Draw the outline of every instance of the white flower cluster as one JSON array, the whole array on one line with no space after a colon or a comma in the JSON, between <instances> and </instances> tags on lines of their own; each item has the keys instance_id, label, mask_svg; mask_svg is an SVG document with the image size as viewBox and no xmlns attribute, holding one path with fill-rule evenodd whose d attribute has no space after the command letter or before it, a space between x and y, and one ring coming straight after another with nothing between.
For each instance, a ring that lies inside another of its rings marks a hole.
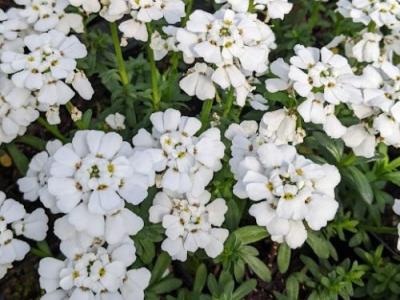
<instances>
[{"instance_id":1,"label":"white flower cluster","mask_svg":"<svg viewBox=\"0 0 400 300\"><path fill-rule=\"evenodd\" d=\"M313 230L319 230L326 225L328 221L333 219L339 206L335 198L334 189L340 181L340 175L336 167L327 164L319 165L298 154L293 146L283 144L279 145L263 140L262 135L256 135L257 124L253 122L244 122L239 125L233 123L227 133L228 137L232 140L232 157L230 161L231 169L237 181L234 192L239 198L248 198L254 201L262 201L251 206L249 213L256 218L257 225L266 227L273 240L280 243L285 242L292 248L300 247L307 238L307 232L304 222Z\"/></svg>"},{"instance_id":2,"label":"white flower cluster","mask_svg":"<svg viewBox=\"0 0 400 300\"><path fill-rule=\"evenodd\" d=\"M75 255L71 256L67 252L65 261L54 258L45 258L41 260L39 266L40 284L46 293L41 299L51 299L58 300L69 299L73 300L90 299L103 299L140 300L144 299L144 289L148 286L151 276L150 271L145 268L133 269L128 270L128 267L136 260L134 243L129 238L121 243L105 246L102 241L95 241L88 247L80 251L76 251Z\"/></svg>"},{"instance_id":3,"label":"white flower cluster","mask_svg":"<svg viewBox=\"0 0 400 300\"><path fill-rule=\"evenodd\" d=\"M133 145L138 149L144 150L151 155L155 171L158 173L157 178L157 183L159 187L178 193L186 193L191 192L195 195L200 194L211 181L214 173L222 168L221 160L224 155L225 146L221 141L220 133L219 129L215 128L208 129L199 136L195 135L200 129L202 124L197 118L181 116L179 111L173 109L169 109L164 112L157 112L152 114L150 118L153 126L152 135L144 129L139 130L138 134L133 139Z\"/></svg>"},{"instance_id":4,"label":"white flower cluster","mask_svg":"<svg viewBox=\"0 0 400 300\"><path fill-rule=\"evenodd\" d=\"M150 221L154 223L161 223L166 230L167 239L164 240L161 247L164 251L168 252L173 259L177 259L185 262L187 258L187 252L195 252L198 248L203 248L208 256L214 258L220 254L223 250L223 245L229 234L228 229L219 228L225 220L224 216L228 208L225 203L225 200L220 198L210 202L211 195L207 190L196 196L189 193L183 195L175 194L165 190L156 195L154 199L153 204L149 211L150 217Z\"/></svg>"},{"instance_id":5,"label":"white flower cluster","mask_svg":"<svg viewBox=\"0 0 400 300\"><path fill-rule=\"evenodd\" d=\"M45 112L48 122L52 124L60 124L59 107L70 101L75 94L69 85L70 83L83 99L90 100L94 92L84 73L76 68L76 60L87 55L86 47L81 43L75 35L68 35L72 29L76 32L83 32L83 26L82 17L78 14L64 12L69 2L66 0L15 0L22 8L11 8L5 12L0 9L0 83L1 87L0 102L0 143L7 143L25 133L27 127L38 118L40 112Z\"/></svg>"},{"instance_id":6,"label":"white flower cluster","mask_svg":"<svg viewBox=\"0 0 400 300\"><path fill-rule=\"evenodd\" d=\"M274 111L265 113L259 125L256 121L244 121L240 124L231 124L225 133L225 137L232 142L231 149L231 158L229 162L231 169L237 182L234 187L233 191L236 196L242 199L248 198L243 179L246 174L248 161L257 156L257 151L262 145L270 143L277 145L293 144L294 145L301 143L305 134L302 128L296 128L297 118L295 114L287 112L286 108Z\"/></svg>"},{"instance_id":7,"label":"white flower cluster","mask_svg":"<svg viewBox=\"0 0 400 300\"><path fill-rule=\"evenodd\" d=\"M351 18L354 22L361 23L365 25L369 25L371 21L375 23L379 28L385 26L391 28L400 26L400 3L396 0L375 0L371 1L349 0L339 0L337 4L338 6L338 10L344 17Z\"/></svg>"},{"instance_id":8,"label":"white flower cluster","mask_svg":"<svg viewBox=\"0 0 400 300\"><path fill-rule=\"evenodd\" d=\"M71 225L78 231L92 237L100 237L111 244L120 242L128 236L136 234L143 226L143 220L124 207L125 203L138 204L146 198L148 187L154 184L155 176L151 163L151 157L141 151L133 150L129 143L122 141L122 137L115 133L104 133L100 131L78 131L70 144L62 146L53 143L48 145L48 152L43 152L34 157L31 163L26 177L18 181L20 188L27 200L35 200L39 197L43 204L54 212L61 212L66 214Z\"/></svg>"},{"instance_id":9,"label":"white flower cluster","mask_svg":"<svg viewBox=\"0 0 400 300\"><path fill-rule=\"evenodd\" d=\"M362 69L362 75L356 75L345 57L334 53L326 47L320 49L298 45L294 49L296 55L291 58L289 65L280 58L272 63L270 70L277 78L266 79L266 87L269 92L287 91L292 94L293 92L304 100L297 107L297 111L304 121L322 125L325 132L332 138L342 138L346 145L352 148L356 155L363 156L368 158L374 156L376 146L380 141L391 146L399 147L400 129L399 116L400 68L387 61L383 62L378 66L369 65ZM352 111L358 122L346 128L337 117L336 112L339 105L344 105Z\"/></svg>"},{"instance_id":10,"label":"white flower cluster","mask_svg":"<svg viewBox=\"0 0 400 300\"><path fill-rule=\"evenodd\" d=\"M47 225L48 219L43 209L39 208L31 213L27 213L23 205L12 199L6 199L6 195L0 191L0 279L4 277L14 261L22 261L31 248L28 243L19 238L23 237L37 241L43 241L46 237L48 227Z\"/></svg>"},{"instance_id":11,"label":"white flower cluster","mask_svg":"<svg viewBox=\"0 0 400 300\"><path fill-rule=\"evenodd\" d=\"M256 14L245 12L236 12L230 9L222 8L213 14L200 10L194 11L190 16L185 28L179 28L176 33L177 47L183 52L186 63L191 63L200 58L206 63L202 64L197 63L180 83L180 87L189 95L195 95L202 100L215 98L215 83L224 90L233 89L236 94L236 103L240 106L244 106L248 96L253 89L248 79L254 74L264 73L268 68L268 58L270 51L276 47L274 34L269 26L258 19Z\"/></svg>"},{"instance_id":12,"label":"white flower cluster","mask_svg":"<svg viewBox=\"0 0 400 300\"><path fill-rule=\"evenodd\" d=\"M33 157L26 176L18 181L18 185L26 200L33 201L39 199L53 213L64 213L64 216L56 221L55 232L62 242L60 247L65 255L72 257L75 250L87 250L95 239L104 241L109 245L114 245L122 242L142 229L144 224L143 220L126 207L127 202L136 206L147 197L148 188L156 184L172 199L181 199L191 205L192 217L188 216L185 232L175 227L180 238L189 241L184 245L187 251L195 251L190 234L186 231L190 228L198 230L203 240L196 244L201 248L205 248L209 255L215 257L222 251L227 234L227 230L216 228L222 225L226 208L224 200L219 199L206 206L211 197L205 189L216 171L220 170L225 147L220 138L220 131L215 128L207 130L199 136L194 135L201 129L201 122L196 118L182 117L179 111L171 109L152 114L150 118L153 124L152 135L142 128L133 139L134 148L116 133L90 130L76 132L72 142L63 146L57 141L49 142L46 150ZM170 254L175 258L184 259L183 249L179 249L178 253ZM173 228L169 228L167 235L171 240ZM161 214L157 219L151 216L151 221L161 220ZM209 212L217 207L219 212ZM154 204L156 206L159 197L156 197ZM173 215L180 215L178 209ZM173 241L178 242L176 235ZM205 238L210 242L205 244Z\"/></svg>"},{"instance_id":13,"label":"white flower cluster","mask_svg":"<svg viewBox=\"0 0 400 300\"><path fill-rule=\"evenodd\" d=\"M273 19L283 19L284 15L288 14L291 10L294 4L288 2L288 0L252 0L254 1L246 0L215 0L216 3L225 3L229 4L232 9L238 12L245 12L253 8L253 9L263 11L267 10L266 14L268 18ZM250 6L251 3L253 7Z\"/></svg>"},{"instance_id":14,"label":"white flower cluster","mask_svg":"<svg viewBox=\"0 0 400 300\"><path fill-rule=\"evenodd\" d=\"M156 223L161 222L166 229L167 239L163 242L162 246L174 259L187 260L187 251L194 252L199 248L204 248L208 256L215 257L222 252L224 242L228 235L227 230L218 228L222 225L227 208L223 199L218 199L209 203L211 196L205 189L212 179L214 173L222 168L221 160L224 155L225 145L221 142L220 131L216 128L209 129L198 136L194 135L201 129L201 123L197 118L181 116L180 111L169 109L164 112L153 113L150 118L153 125L152 134L142 128L133 139L134 149L139 149L151 155L154 169L157 173L157 186L163 189L154 199L153 206L150 210L150 221Z\"/></svg>"}]
</instances>

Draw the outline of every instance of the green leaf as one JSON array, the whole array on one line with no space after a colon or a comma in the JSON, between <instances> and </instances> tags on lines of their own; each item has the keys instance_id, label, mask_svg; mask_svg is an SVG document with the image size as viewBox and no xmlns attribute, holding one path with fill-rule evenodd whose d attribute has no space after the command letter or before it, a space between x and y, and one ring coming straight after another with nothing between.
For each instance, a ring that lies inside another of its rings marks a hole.
<instances>
[{"instance_id":1,"label":"green leaf","mask_svg":"<svg viewBox=\"0 0 400 300\"><path fill-rule=\"evenodd\" d=\"M398 186L400 186L400 171L395 172L389 173L384 175L384 179L389 181Z\"/></svg>"},{"instance_id":2,"label":"green leaf","mask_svg":"<svg viewBox=\"0 0 400 300\"><path fill-rule=\"evenodd\" d=\"M245 256L243 257L244 261L248 264L251 270L261 279L266 282L270 282L271 280L271 272L267 266L266 267L265 263L258 258L254 256Z\"/></svg>"},{"instance_id":3,"label":"green leaf","mask_svg":"<svg viewBox=\"0 0 400 300\"><path fill-rule=\"evenodd\" d=\"M292 275L287 279L286 284L286 288L287 294L290 300L297 300L299 295L299 283L296 277Z\"/></svg>"},{"instance_id":4,"label":"green leaf","mask_svg":"<svg viewBox=\"0 0 400 300\"><path fill-rule=\"evenodd\" d=\"M171 258L170 257L167 253L163 252L158 256L158 257L152 271L152 277L151 275L150 285L154 283L159 281L162 277L163 273L164 274L171 262Z\"/></svg>"},{"instance_id":5,"label":"green leaf","mask_svg":"<svg viewBox=\"0 0 400 300\"><path fill-rule=\"evenodd\" d=\"M163 280L151 287L150 291L157 294L163 294L171 292L177 289L182 285L182 281L178 279L174 278L168 278Z\"/></svg>"},{"instance_id":6,"label":"green leaf","mask_svg":"<svg viewBox=\"0 0 400 300\"><path fill-rule=\"evenodd\" d=\"M318 257L325 259L329 258L329 245L327 241L316 234L310 231L308 233L307 243Z\"/></svg>"},{"instance_id":7,"label":"green leaf","mask_svg":"<svg viewBox=\"0 0 400 300\"><path fill-rule=\"evenodd\" d=\"M248 226L242 227L236 230L234 233L239 240L240 240L243 245L254 243L267 237L268 235L267 231L266 231L265 227L255 226L251 225L253 226Z\"/></svg>"},{"instance_id":8,"label":"green leaf","mask_svg":"<svg viewBox=\"0 0 400 300\"><path fill-rule=\"evenodd\" d=\"M197 293L201 293L204 288L205 285L207 280L207 269L205 265L203 264L201 264L197 269L195 278L193 286L193 292Z\"/></svg>"},{"instance_id":9,"label":"green leaf","mask_svg":"<svg viewBox=\"0 0 400 300\"><path fill-rule=\"evenodd\" d=\"M87 109L89 110L86 110L81 119L81 120L76 121L75 123L79 129L83 130L88 129L89 129L92 118L92 115L93 113L91 109Z\"/></svg>"},{"instance_id":10,"label":"green leaf","mask_svg":"<svg viewBox=\"0 0 400 300\"><path fill-rule=\"evenodd\" d=\"M350 166L343 169L342 172L343 177L347 180L350 185L350 187L359 193L359 194L366 203L371 204L373 200L373 191L371 187L370 183L365 175L357 168L353 166Z\"/></svg>"},{"instance_id":11,"label":"green leaf","mask_svg":"<svg viewBox=\"0 0 400 300\"><path fill-rule=\"evenodd\" d=\"M240 300L244 299L244 297L251 293L256 287L257 286L257 282L255 279L251 279L240 285L238 289L233 293L233 297L231 298L234 300Z\"/></svg>"},{"instance_id":12,"label":"green leaf","mask_svg":"<svg viewBox=\"0 0 400 300\"><path fill-rule=\"evenodd\" d=\"M18 170L21 175L25 175L28 169L29 165L29 159L19 150L15 144L9 144L5 147L7 147L8 152L12 158L14 163L16 166Z\"/></svg>"},{"instance_id":13,"label":"green leaf","mask_svg":"<svg viewBox=\"0 0 400 300\"><path fill-rule=\"evenodd\" d=\"M284 243L280 245L279 248L277 259L278 267L279 271L283 274L284 272L285 274L288 269L290 264L291 254L291 250L289 246L286 244Z\"/></svg>"},{"instance_id":14,"label":"green leaf","mask_svg":"<svg viewBox=\"0 0 400 300\"><path fill-rule=\"evenodd\" d=\"M16 141L30 146L36 149L37 150L41 151L45 150L46 144L47 143L43 140L34 136L26 135L19 137Z\"/></svg>"}]
</instances>

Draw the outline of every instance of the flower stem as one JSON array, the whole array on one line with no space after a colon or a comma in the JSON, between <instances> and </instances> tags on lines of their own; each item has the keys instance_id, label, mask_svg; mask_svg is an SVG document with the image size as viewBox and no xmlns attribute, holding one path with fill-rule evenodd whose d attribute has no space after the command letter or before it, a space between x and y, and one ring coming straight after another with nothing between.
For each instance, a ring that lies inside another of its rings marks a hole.
<instances>
[{"instance_id":1,"label":"flower stem","mask_svg":"<svg viewBox=\"0 0 400 300\"><path fill-rule=\"evenodd\" d=\"M234 91L233 87L231 87L227 94L227 98L225 100L223 116L225 118L227 118L231 110L233 104L234 96Z\"/></svg>"},{"instance_id":2,"label":"flower stem","mask_svg":"<svg viewBox=\"0 0 400 300\"><path fill-rule=\"evenodd\" d=\"M150 46L151 41L151 37L153 32L150 22L146 24L147 27L149 39L148 43L146 45L147 54L151 69L151 75L152 93L153 109L157 111L160 107L161 97L158 85L159 73L156 64L154 56L154 52Z\"/></svg>"},{"instance_id":3,"label":"flower stem","mask_svg":"<svg viewBox=\"0 0 400 300\"><path fill-rule=\"evenodd\" d=\"M46 120L41 117L38 118L38 123L43 127L55 137L64 143L66 143L68 140L59 130L57 126L53 125L50 125Z\"/></svg>"},{"instance_id":4,"label":"flower stem","mask_svg":"<svg viewBox=\"0 0 400 300\"><path fill-rule=\"evenodd\" d=\"M209 119L210 115L213 105L213 99L209 99L204 101L202 106L202 110L200 114L200 118L202 125L200 132L203 132L209 124Z\"/></svg>"},{"instance_id":5,"label":"flower stem","mask_svg":"<svg viewBox=\"0 0 400 300\"><path fill-rule=\"evenodd\" d=\"M127 86L129 83L129 78L126 69L125 63L123 57L119 39L118 34L117 26L116 23L110 23L110 29L114 47L117 63L121 82L123 86Z\"/></svg>"}]
</instances>

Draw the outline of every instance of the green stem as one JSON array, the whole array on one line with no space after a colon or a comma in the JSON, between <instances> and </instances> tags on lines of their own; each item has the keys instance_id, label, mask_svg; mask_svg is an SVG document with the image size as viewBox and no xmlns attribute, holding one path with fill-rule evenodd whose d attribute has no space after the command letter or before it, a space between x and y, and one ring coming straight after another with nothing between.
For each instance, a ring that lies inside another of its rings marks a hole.
<instances>
[{"instance_id":1,"label":"green stem","mask_svg":"<svg viewBox=\"0 0 400 300\"><path fill-rule=\"evenodd\" d=\"M120 40L119 40L117 27L116 23L110 23L110 29L114 47L115 51L116 58L121 82L123 86L127 86L129 83L129 78L126 69L125 63L123 58L122 51L120 44Z\"/></svg>"},{"instance_id":2,"label":"green stem","mask_svg":"<svg viewBox=\"0 0 400 300\"><path fill-rule=\"evenodd\" d=\"M227 118L231 110L233 104L234 96L234 91L233 87L231 87L227 94L227 98L225 100L223 116L225 118Z\"/></svg>"},{"instance_id":3,"label":"green stem","mask_svg":"<svg viewBox=\"0 0 400 300\"><path fill-rule=\"evenodd\" d=\"M213 99L209 99L204 101L202 106L202 110L200 114L200 118L202 125L200 132L202 132L206 129L209 124L210 115L213 105Z\"/></svg>"},{"instance_id":4,"label":"green stem","mask_svg":"<svg viewBox=\"0 0 400 300\"><path fill-rule=\"evenodd\" d=\"M160 107L161 97L158 85L159 74L154 57L154 53L151 47L150 46L151 38L153 31L149 22L146 24L148 32L149 40L149 41L146 46L147 54L151 69L151 73L152 93L153 109L157 111Z\"/></svg>"},{"instance_id":5,"label":"green stem","mask_svg":"<svg viewBox=\"0 0 400 300\"><path fill-rule=\"evenodd\" d=\"M68 140L59 130L57 126L53 125L50 125L46 120L41 117L38 118L38 123L43 127L55 137L64 143L66 143Z\"/></svg>"}]
</instances>

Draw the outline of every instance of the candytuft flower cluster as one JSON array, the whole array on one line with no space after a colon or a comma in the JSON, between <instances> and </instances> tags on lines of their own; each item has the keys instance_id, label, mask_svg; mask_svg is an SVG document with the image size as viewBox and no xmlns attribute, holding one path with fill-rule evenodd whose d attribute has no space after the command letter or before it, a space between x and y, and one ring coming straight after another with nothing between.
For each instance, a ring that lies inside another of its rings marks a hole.
<instances>
[{"instance_id":1,"label":"candytuft flower cluster","mask_svg":"<svg viewBox=\"0 0 400 300\"><path fill-rule=\"evenodd\" d=\"M398 0L317 0L313 1L263 0L16 0L0 10L0 191L0 241L0 286L9 286L3 298L22 299L23 295L44 300L245 299L351 299L355 297L370 299L398 299L400 292L400 267L398 263L400 200L396 199L400 180L400 12ZM14 287L15 275L25 273L25 269L35 268L39 284L27 292L20 286Z\"/></svg>"}]
</instances>

